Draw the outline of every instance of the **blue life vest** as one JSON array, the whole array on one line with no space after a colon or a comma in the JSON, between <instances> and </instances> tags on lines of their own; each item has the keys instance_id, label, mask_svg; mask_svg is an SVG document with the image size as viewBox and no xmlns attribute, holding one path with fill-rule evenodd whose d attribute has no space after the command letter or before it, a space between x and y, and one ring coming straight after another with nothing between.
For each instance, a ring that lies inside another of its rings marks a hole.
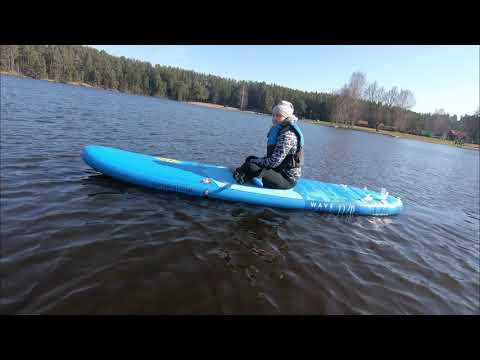
<instances>
[{"instance_id":1,"label":"blue life vest","mask_svg":"<svg viewBox=\"0 0 480 360\"><path fill-rule=\"evenodd\" d=\"M283 133L287 131L292 130L296 134L297 138L297 150L295 154L291 154L287 155L280 165L275 169L292 168L300 167L303 165L304 159L303 149L304 145L304 139L303 134L299 126L295 123L296 124L286 124L288 125L279 124L271 128L267 136L267 157L271 156L274 150L277 143L278 136Z\"/></svg>"}]
</instances>

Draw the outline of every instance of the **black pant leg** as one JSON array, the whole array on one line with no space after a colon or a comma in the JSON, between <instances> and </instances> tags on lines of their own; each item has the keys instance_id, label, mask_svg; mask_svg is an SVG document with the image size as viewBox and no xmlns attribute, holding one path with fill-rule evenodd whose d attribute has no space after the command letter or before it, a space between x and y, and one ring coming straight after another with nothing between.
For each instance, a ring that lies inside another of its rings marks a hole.
<instances>
[{"instance_id":1,"label":"black pant leg","mask_svg":"<svg viewBox=\"0 0 480 360\"><path fill-rule=\"evenodd\" d=\"M264 187L268 188L277 189L290 189L290 188L294 187L295 183L290 181L286 178L280 173L272 169L268 169L270 170L265 170L262 174L262 180Z\"/></svg>"},{"instance_id":2,"label":"black pant leg","mask_svg":"<svg viewBox=\"0 0 480 360\"><path fill-rule=\"evenodd\" d=\"M245 168L244 169L247 176L250 179L254 177L259 176L262 171L262 168L256 164L255 164L252 162L247 162L244 164Z\"/></svg>"},{"instance_id":3,"label":"black pant leg","mask_svg":"<svg viewBox=\"0 0 480 360\"><path fill-rule=\"evenodd\" d=\"M246 162L244 165L244 169L246 176L245 178L247 182L252 178L261 175L263 184L265 188L280 189L288 189L292 188L296 184L289 180L280 173L272 169L265 170L259 166L251 162Z\"/></svg>"}]
</instances>

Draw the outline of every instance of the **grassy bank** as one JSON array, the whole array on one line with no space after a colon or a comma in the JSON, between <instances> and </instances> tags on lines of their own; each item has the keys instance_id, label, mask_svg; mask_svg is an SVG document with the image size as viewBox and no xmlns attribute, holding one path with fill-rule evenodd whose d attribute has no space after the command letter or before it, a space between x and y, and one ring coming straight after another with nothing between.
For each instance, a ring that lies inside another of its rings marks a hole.
<instances>
[{"instance_id":1,"label":"grassy bank","mask_svg":"<svg viewBox=\"0 0 480 360\"><path fill-rule=\"evenodd\" d=\"M200 102L188 101L185 103L192 105L210 108L222 109L230 111L236 111L258 115L264 115L269 116L269 114L261 113L249 110L241 110L238 108L221 105L217 104Z\"/></svg>"},{"instance_id":2,"label":"grassy bank","mask_svg":"<svg viewBox=\"0 0 480 360\"><path fill-rule=\"evenodd\" d=\"M358 131L362 131L397 138L401 138L414 140L432 143L436 144L440 144L469 149L476 150L480 150L480 145L476 144L466 143L463 146L457 145L453 141L440 139L421 136L395 131L379 130L378 133L375 129L356 126L347 126L340 124L333 124L329 122L313 120L305 120L305 122L324 126L335 127L339 129L346 129Z\"/></svg>"},{"instance_id":3,"label":"grassy bank","mask_svg":"<svg viewBox=\"0 0 480 360\"><path fill-rule=\"evenodd\" d=\"M0 71L0 75L7 75L20 77L25 78L26 78L28 77L24 75L16 72L14 72Z\"/></svg>"},{"instance_id":4,"label":"grassy bank","mask_svg":"<svg viewBox=\"0 0 480 360\"><path fill-rule=\"evenodd\" d=\"M79 86L89 88L94 88L106 90L112 91L112 89L109 89L99 88L86 83L80 82L67 82L59 81L48 79L39 79L41 80L45 80L50 82L63 83L65 84Z\"/></svg>"},{"instance_id":5,"label":"grassy bank","mask_svg":"<svg viewBox=\"0 0 480 360\"><path fill-rule=\"evenodd\" d=\"M241 111L240 109L217 104L210 103L196 102L192 101L188 101L185 103L192 105L204 107L213 108L222 109L230 111Z\"/></svg>"}]
</instances>

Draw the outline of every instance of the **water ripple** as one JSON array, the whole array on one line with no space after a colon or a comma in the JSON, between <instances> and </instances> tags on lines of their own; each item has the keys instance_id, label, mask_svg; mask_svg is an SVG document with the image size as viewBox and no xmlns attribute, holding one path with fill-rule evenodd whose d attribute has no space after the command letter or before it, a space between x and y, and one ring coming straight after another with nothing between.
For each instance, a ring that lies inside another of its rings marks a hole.
<instances>
[{"instance_id":1,"label":"water ripple","mask_svg":"<svg viewBox=\"0 0 480 360\"><path fill-rule=\"evenodd\" d=\"M478 314L480 273L479 268L479 153L471 151L303 124L307 144L304 177L377 189L383 188L404 200L405 210L401 215L389 218L342 216L270 208L198 198L146 189L113 180L94 171L81 161L80 152L85 145L93 143L173 158L236 166L249 154L263 154L270 118L256 115L197 107L170 101L2 76L2 108L0 165L2 268L5 277L1 302L2 314L60 314L64 313L97 314L145 313L166 314Z\"/></svg>"}]
</instances>

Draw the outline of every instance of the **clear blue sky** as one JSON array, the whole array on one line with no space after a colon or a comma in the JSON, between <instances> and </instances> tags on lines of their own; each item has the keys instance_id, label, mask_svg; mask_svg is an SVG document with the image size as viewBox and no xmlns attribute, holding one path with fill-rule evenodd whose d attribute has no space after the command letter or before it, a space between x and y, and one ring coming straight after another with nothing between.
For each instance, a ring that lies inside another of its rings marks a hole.
<instances>
[{"instance_id":1,"label":"clear blue sky","mask_svg":"<svg viewBox=\"0 0 480 360\"><path fill-rule=\"evenodd\" d=\"M298 89L309 91L329 92L342 86L354 71L366 72L368 82L378 81L379 85L389 89L394 86L411 90L416 98L416 105L412 110L420 112L431 112L440 107L452 115L472 114L479 107L479 46L422 46L373 46L356 45L352 46L294 46L256 45L252 46L228 45L195 45L191 46L179 45L94 45L98 49L102 49L113 55L143 60L155 64L168 65L239 80L263 81Z\"/></svg>"}]
</instances>

